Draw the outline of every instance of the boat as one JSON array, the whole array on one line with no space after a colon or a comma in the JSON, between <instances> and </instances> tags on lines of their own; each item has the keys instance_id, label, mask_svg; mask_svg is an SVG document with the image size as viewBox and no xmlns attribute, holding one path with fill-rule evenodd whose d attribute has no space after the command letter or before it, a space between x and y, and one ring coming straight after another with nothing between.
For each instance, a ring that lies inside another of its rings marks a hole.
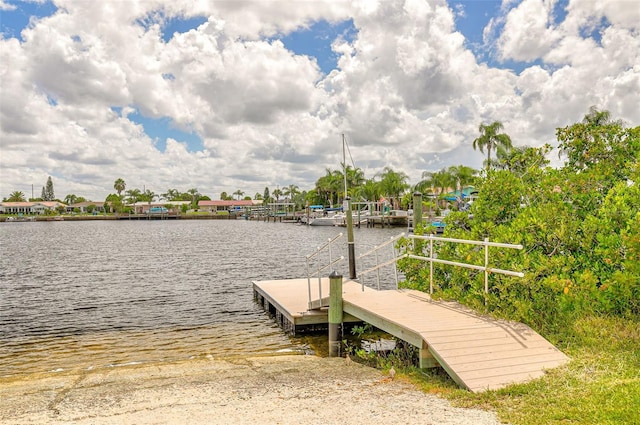
<instances>
[{"instance_id":1,"label":"boat","mask_svg":"<svg viewBox=\"0 0 640 425\"><path fill-rule=\"evenodd\" d=\"M346 221L346 216L343 211L342 207L338 208L329 208L323 211L323 215L318 215L314 217L309 217L309 226L342 226Z\"/></svg>"}]
</instances>

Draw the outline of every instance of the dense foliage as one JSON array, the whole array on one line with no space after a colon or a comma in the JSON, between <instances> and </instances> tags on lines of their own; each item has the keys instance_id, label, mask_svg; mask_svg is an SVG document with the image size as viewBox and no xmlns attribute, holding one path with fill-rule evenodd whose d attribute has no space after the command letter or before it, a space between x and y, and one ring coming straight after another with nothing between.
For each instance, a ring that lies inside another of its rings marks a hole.
<instances>
[{"instance_id":1,"label":"dense foliage","mask_svg":"<svg viewBox=\"0 0 640 425\"><path fill-rule=\"evenodd\" d=\"M491 241L524 245L523 251L491 248L490 267L525 272L524 279L495 274L490 275L489 294L484 293L484 272L436 264L433 277L436 284L436 296L458 300L479 310L525 322L548 334L560 332L577 318L595 314L609 314L632 319L640 317L640 127L626 128L622 123L609 120L608 113L592 109L582 122L557 130L559 145L567 160L561 169L547 168L544 156L549 147L523 149L510 156L503 156L503 166L489 171L479 185L479 195L469 212L453 212L446 219L445 237ZM439 258L484 265L484 247L463 244L438 243L435 250ZM405 273L407 286L428 291L429 264L418 260L404 260L401 266ZM420 249L425 253L429 246L423 244Z\"/></svg>"}]
</instances>

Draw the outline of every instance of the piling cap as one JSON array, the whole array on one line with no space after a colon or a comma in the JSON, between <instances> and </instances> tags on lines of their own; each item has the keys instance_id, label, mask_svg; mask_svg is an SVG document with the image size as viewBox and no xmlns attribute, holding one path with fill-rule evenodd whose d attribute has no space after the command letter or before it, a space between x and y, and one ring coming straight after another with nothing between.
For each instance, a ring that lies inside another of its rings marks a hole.
<instances>
[{"instance_id":1,"label":"piling cap","mask_svg":"<svg viewBox=\"0 0 640 425\"><path fill-rule=\"evenodd\" d=\"M329 276L330 279L334 279L341 278L344 277L336 271L334 270Z\"/></svg>"}]
</instances>

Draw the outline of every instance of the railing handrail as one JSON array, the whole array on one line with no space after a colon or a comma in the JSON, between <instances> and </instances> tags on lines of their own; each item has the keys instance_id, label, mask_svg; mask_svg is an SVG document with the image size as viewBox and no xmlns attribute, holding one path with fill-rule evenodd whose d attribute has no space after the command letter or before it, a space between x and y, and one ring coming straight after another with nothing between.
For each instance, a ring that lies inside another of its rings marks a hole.
<instances>
[{"instance_id":1,"label":"railing handrail","mask_svg":"<svg viewBox=\"0 0 640 425\"><path fill-rule=\"evenodd\" d=\"M379 249L393 242L401 237L402 237L406 234L404 232L398 235L394 236L393 236L387 241L382 243L382 244L374 246L374 248L373 248L367 252L358 256L358 260L359 259L363 258L373 253Z\"/></svg>"},{"instance_id":2,"label":"railing handrail","mask_svg":"<svg viewBox=\"0 0 640 425\"><path fill-rule=\"evenodd\" d=\"M393 236L388 240L379 245L373 246L375 247L365 253L358 256L358 260L363 258L372 254L376 254L376 266L375 266L363 271L360 271L359 275L362 276L373 271L378 271L377 278L377 285L380 290L380 277L379 270L383 267L394 263L394 272L396 284L396 289L398 286L397 260L403 257L396 256L396 251L394 247L392 247L393 251L393 259L386 261L381 264L378 261L378 256L377 254L380 249L396 241L402 237L406 234L404 232L397 235ZM362 290L364 291L364 278L361 282L362 286Z\"/></svg>"},{"instance_id":3,"label":"railing handrail","mask_svg":"<svg viewBox=\"0 0 640 425\"><path fill-rule=\"evenodd\" d=\"M413 254L407 254L406 257L430 262L430 272L429 276L430 282L430 294L433 294L433 263L437 263L484 271L484 278L485 294L488 294L488 277L489 273L494 273L507 275L517 277L524 277L524 273L520 272L489 267L489 247L496 247L522 250L524 245L518 244L514 244L491 242L486 238L482 241L471 240L451 238L437 237L431 234L427 235L415 235L411 234L409 238L429 241L429 257L421 256ZM434 258L433 242L436 241L458 243L484 246L485 256L485 260L484 265L478 265ZM487 301L485 296L485 303Z\"/></svg>"},{"instance_id":4,"label":"railing handrail","mask_svg":"<svg viewBox=\"0 0 640 425\"><path fill-rule=\"evenodd\" d=\"M321 246L317 247L315 251L312 253L307 255L306 258L307 260L312 258L320 253L325 248L330 247L330 245L338 239L343 236L343 233L339 233L339 234L332 238L330 238Z\"/></svg>"},{"instance_id":5,"label":"railing handrail","mask_svg":"<svg viewBox=\"0 0 640 425\"><path fill-rule=\"evenodd\" d=\"M415 235L413 234L408 237L414 239L430 240L459 243L497 247L509 248L518 249L523 249L523 245L519 244L512 244L492 242L488 241L488 239L484 241L469 240L463 239L450 238L438 237L430 235Z\"/></svg>"},{"instance_id":6,"label":"railing handrail","mask_svg":"<svg viewBox=\"0 0 640 425\"><path fill-rule=\"evenodd\" d=\"M308 290L308 300L310 305L312 300L311 287L311 277L317 275L318 281L318 291L319 299L322 299L322 294L321 271L331 267L338 262L343 260L345 258L342 256L335 260L332 259L331 251L331 247L333 243L343 236L342 232L332 238L328 238L327 242L320 246L312 253L305 256L307 272ZM310 270L310 260L325 250L327 248L329 255L329 260L327 265L321 267L319 263L316 271L312 273Z\"/></svg>"}]
</instances>

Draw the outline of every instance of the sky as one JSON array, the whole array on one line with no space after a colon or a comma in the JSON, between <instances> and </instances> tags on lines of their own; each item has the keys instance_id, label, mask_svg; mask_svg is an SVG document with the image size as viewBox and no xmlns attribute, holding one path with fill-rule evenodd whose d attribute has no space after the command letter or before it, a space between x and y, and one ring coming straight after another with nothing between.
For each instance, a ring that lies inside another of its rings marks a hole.
<instances>
[{"instance_id":1,"label":"sky","mask_svg":"<svg viewBox=\"0 0 640 425\"><path fill-rule=\"evenodd\" d=\"M480 169L485 155L471 148L480 124L501 121L516 146L556 146L555 129L579 122L593 105L632 126L640 125L640 8L637 0L506 0L501 1L413 0L248 1L164 0L74 0L32 1L0 0L0 199L17 190L37 198L50 175L58 198L71 194L96 201L104 200L119 177L125 180L127 189L147 189L159 194L173 188L183 192L193 188L212 199L241 190L247 196L293 185L310 191L327 169L341 169L343 134L351 155L346 162L362 169L366 178L374 178L387 167L406 174L412 186L420 181L423 173L461 164ZM552 163L559 163L557 152L551 152Z\"/></svg>"}]
</instances>

